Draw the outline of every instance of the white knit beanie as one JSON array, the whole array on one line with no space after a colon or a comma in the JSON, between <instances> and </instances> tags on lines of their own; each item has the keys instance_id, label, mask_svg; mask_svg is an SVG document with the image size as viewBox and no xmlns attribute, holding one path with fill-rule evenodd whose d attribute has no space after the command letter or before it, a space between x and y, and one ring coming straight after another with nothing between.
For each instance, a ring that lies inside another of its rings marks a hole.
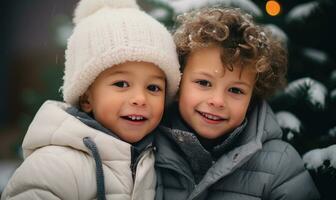
<instances>
[{"instance_id":1,"label":"white knit beanie","mask_svg":"<svg viewBox=\"0 0 336 200\"><path fill-rule=\"evenodd\" d=\"M179 65L175 45L171 35L165 27L153 18L144 12L140 10L135 0L81 0L74 12L74 22L75 26L72 34L68 41L67 48L65 52L65 67L64 82L62 88L64 101L68 103L76 106L80 97L94 81L100 73L109 68L127 61L141 61L153 63L161 69L165 73L167 80L167 102L171 101L177 91L180 79Z\"/></svg>"}]
</instances>

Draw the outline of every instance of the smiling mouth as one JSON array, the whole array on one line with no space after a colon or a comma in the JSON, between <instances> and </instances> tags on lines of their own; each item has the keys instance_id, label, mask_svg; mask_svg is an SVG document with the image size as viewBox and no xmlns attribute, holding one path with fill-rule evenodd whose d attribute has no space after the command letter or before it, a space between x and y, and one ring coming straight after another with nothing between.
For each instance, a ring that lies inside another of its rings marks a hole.
<instances>
[{"instance_id":1,"label":"smiling mouth","mask_svg":"<svg viewBox=\"0 0 336 200\"><path fill-rule=\"evenodd\" d=\"M147 118L141 115L127 115L125 116L121 116L121 118L122 118L129 121L135 122L139 122L146 121L147 119Z\"/></svg>"},{"instance_id":2,"label":"smiling mouth","mask_svg":"<svg viewBox=\"0 0 336 200\"><path fill-rule=\"evenodd\" d=\"M207 113L199 111L197 111L201 116L208 120L214 121L218 122L226 120L225 119L219 116L215 115L214 115Z\"/></svg>"}]
</instances>

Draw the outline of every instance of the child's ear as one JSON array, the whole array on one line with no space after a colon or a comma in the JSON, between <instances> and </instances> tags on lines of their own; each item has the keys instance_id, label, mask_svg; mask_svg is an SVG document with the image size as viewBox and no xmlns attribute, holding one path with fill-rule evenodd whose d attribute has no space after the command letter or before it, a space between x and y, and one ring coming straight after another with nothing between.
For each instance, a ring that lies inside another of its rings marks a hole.
<instances>
[{"instance_id":1,"label":"child's ear","mask_svg":"<svg viewBox=\"0 0 336 200\"><path fill-rule=\"evenodd\" d=\"M87 90L83 95L79 97L79 103L80 107L84 112L88 113L92 112L92 106L89 99L89 93Z\"/></svg>"}]
</instances>

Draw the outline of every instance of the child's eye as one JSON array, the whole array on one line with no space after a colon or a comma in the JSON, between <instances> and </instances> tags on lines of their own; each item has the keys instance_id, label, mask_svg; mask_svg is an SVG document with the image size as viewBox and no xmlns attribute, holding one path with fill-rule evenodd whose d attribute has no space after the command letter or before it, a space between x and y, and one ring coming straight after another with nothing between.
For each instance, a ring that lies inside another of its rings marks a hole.
<instances>
[{"instance_id":1,"label":"child's eye","mask_svg":"<svg viewBox=\"0 0 336 200\"><path fill-rule=\"evenodd\" d=\"M207 87L211 87L211 83L209 81L205 80L197 80L196 83L202 86Z\"/></svg>"},{"instance_id":2,"label":"child's eye","mask_svg":"<svg viewBox=\"0 0 336 200\"><path fill-rule=\"evenodd\" d=\"M129 84L125 81L119 81L114 83L113 84L113 85L121 88L129 87Z\"/></svg>"},{"instance_id":3,"label":"child's eye","mask_svg":"<svg viewBox=\"0 0 336 200\"><path fill-rule=\"evenodd\" d=\"M237 94L244 94L242 90L238 88L234 87L232 88L230 88L229 91L230 92Z\"/></svg>"},{"instance_id":4,"label":"child's eye","mask_svg":"<svg viewBox=\"0 0 336 200\"><path fill-rule=\"evenodd\" d=\"M152 84L148 86L147 89L152 92L157 92L161 91L161 88L159 86Z\"/></svg>"}]
</instances>

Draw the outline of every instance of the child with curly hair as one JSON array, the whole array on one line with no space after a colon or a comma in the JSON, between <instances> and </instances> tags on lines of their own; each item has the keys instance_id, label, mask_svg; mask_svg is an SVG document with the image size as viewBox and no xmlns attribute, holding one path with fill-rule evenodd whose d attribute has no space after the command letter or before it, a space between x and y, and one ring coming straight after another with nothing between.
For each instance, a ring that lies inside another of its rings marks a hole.
<instances>
[{"instance_id":1,"label":"child with curly hair","mask_svg":"<svg viewBox=\"0 0 336 200\"><path fill-rule=\"evenodd\" d=\"M319 199L319 194L299 155L291 145L281 140L282 132L271 109L264 99L271 95L278 89L284 87L287 61L287 54L285 49L267 32L253 21L252 17L239 9L227 8L206 8L179 16L180 26L176 31L174 36L178 51L183 74L178 99L169 110L161 128L163 132L156 137L156 166L158 181L156 193L156 199L200 200L231 199L254 199L287 199L298 200Z\"/></svg>"}]
</instances>

